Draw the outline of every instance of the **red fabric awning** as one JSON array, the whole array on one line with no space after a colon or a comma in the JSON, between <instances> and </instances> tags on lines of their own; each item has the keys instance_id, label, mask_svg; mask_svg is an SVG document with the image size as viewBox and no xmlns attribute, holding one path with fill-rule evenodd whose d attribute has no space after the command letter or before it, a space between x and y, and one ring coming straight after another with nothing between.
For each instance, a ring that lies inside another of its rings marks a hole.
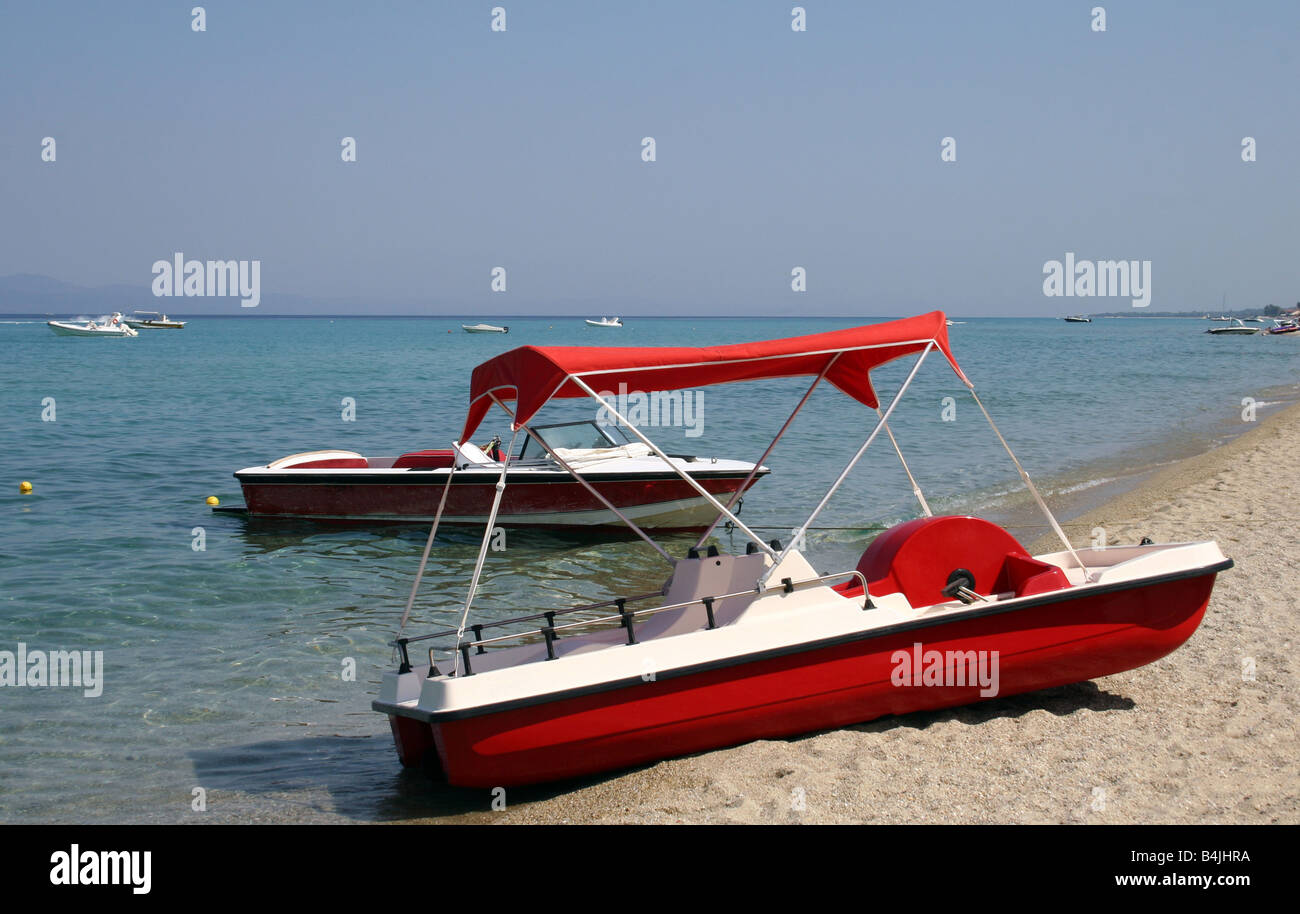
<instances>
[{"instance_id":1,"label":"red fabric awning","mask_svg":"<svg viewBox=\"0 0 1300 914\"><path fill-rule=\"evenodd\" d=\"M618 391L621 384L629 391L652 392L767 378L817 375L834 359L825 379L847 395L873 408L879 405L868 373L876 366L922 350L933 342L963 382L970 384L953 357L948 342L945 314L938 311L906 319L792 338L707 347L521 347L502 354L473 369L469 410L460 442L468 441L492 405L492 398L517 401L515 423L527 423L550 399L585 397L589 395L571 379L579 377L598 393Z\"/></svg>"}]
</instances>

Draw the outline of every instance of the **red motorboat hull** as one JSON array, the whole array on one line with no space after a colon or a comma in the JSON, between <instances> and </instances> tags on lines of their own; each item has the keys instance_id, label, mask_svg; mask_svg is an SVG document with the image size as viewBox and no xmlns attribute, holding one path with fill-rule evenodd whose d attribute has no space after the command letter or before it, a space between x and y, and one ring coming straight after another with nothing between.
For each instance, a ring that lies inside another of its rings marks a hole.
<instances>
[{"instance_id":1,"label":"red motorboat hull","mask_svg":"<svg viewBox=\"0 0 1300 914\"><path fill-rule=\"evenodd\" d=\"M999 652L998 697L1028 692L1109 675L1148 664L1172 652L1192 635L1205 613L1218 568L1172 579L1123 585L1086 594L1055 593L1032 599L1028 604L938 624L912 623L843 640L701 670L676 671L651 682L633 680L605 690L459 718L390 716L402 762L411 766L436 759L450 784L472 787L507 786L566 779L765 738L780 738L867 721L878 717L956 706L984 700L979 685L895 685L896 651L911 651L918 641L926 650Z\"/></svg>"},{"instance_id":2,"label":"red motorboat hull","mask_svg":"<svg viewBox=\"0 0 1300 914\"><path fill-rule=\"evenodd\" d=\"M435 516L444 491L445 475L408 473L395 480L392 475L313 477L288 473L275 477L239 477L249 516L301 518L329 522L428 522ZM503 493L498 522L513 526L622 526L622 522L587 489L570 478L542 481L511 476ZM691 529L708 525L717 513L681 478L671 473L653 477L643 474L626 479L590 479L595 488L618 509L652 518L646 527ZM454 477L447 495L444 523L481 525L488 516L495 493L496 476L480 482L462 475ZM711 474L706 471L691 474L706 491L723 501L742 486L748 472ZM656 507L678 502L691 502L686 512L665 511L662 519L656 516Z\"/></svg>"}]
</instances>

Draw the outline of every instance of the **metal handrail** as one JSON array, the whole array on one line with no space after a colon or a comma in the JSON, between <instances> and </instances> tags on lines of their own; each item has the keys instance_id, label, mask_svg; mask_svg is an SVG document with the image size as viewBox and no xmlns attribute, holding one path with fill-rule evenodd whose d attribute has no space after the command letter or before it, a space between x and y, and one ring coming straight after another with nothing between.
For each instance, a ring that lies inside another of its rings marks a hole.
<instances>
[{"instance_id":1,"label":"metal handrail","mask_svg":"<svg viewBox=\"0 0 1300 914\"><path fill-rule=\"evenodd\" d=\"M652 593L630 598L623 598L568 610L554 611L474 626L478 629L544 618L549 620L556 614L617 604L620 608L619 614L580 620L557 626L551 625L544 628L461 642L453 649L441 649L459 651L465 664L465 675L473 675L469 663L470 649L477 649L477 653L484 653L484 646L540 635L547 641L548 659L554 659L553 643L557 632L590 625L617 622L628 629L628 644L635 644L634 622L640 617L648 617L663 612L698 605L705 606L708 618L706 630L717 628L713 615L713 604L723 600L759 594L755 588L711 597L704 597L668 605L629 611L622 608L627 602L657 595ZM781 581L784 593L791 593L800 588L843 577L857 577L861 582L865 610L872 607L865 577L861 571L855 570L822 575L796 582L787 577ZM459 634L456 629L408 639L400 639L390 643L401 650L406 662L406 646L408 642ZM428 650L431 670L435 664L433 651L439 649L432 645Z\"/></svg>"},{"instance_id":2,"label":"metal handrail","mask_svg":"<svg viewBox=\"0 0 1300 914\"><path fill-rule=\"evenodd\" d=\"M470 627L481 629L503 626L566 614L617 605L621 602L633 602L664 595L662 591L655 591L639 595L563 609L549 611L492 622L481 623ZM394 647L400 647L404 644L457 634L459 629L449 629L442 631L413 637L396 639L388 643Z\"/></svg>"}]
</instances>

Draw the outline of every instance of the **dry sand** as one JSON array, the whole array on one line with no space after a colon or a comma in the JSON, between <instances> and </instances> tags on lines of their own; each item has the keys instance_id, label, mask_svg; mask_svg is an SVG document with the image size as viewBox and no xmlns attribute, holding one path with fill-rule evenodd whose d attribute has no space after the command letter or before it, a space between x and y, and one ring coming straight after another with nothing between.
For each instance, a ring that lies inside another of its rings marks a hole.
<instances>
[{"instance_id":1,"label":"dry sand","mask_svg":"<svg viewBox=\"0 0 1300 914\"><path fill-rule=\"evenodd\" d=\"M1300 501L1300 406L1292 406L1225 446L1166 468L1137 489L1065 525L1075 543L1087 543L1094 527L1104 526L1109 542L1217 540L1237 566L1221 575L1203 623L1187 645L1153 665L1095 681L943 711L886 718L858 726L786 740L761 741L566 786L511 790L507 810L454 820L531 823L1300 823L1300 765L1297 761L1297 671L1294 651L1300 582L1296 509ZM1060 547L1045 537L1031 551L1051 551ZM1254 658L1254 680L1242 675L1246 658Z\"/></svg>"}]
</instances>

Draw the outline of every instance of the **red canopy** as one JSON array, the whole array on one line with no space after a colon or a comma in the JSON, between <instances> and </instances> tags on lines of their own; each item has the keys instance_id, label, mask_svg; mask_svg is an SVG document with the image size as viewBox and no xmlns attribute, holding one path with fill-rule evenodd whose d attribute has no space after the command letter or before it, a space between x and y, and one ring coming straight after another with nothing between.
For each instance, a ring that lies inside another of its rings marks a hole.
<instances>
[{"instance_id":1,"label":"red canopy","mask_svg":"<svg viewBox=\"0 0 1300 914\"><path fill-rule=\"evenodd\" d=\"M906 319L798 337L710 347L519 347L479 365L473 370L469 410L460 442L468 441L491 406L492 398L517 401L515 425L528 422L550 399L589 396L572 378L579 377L598 393L618 391L621 384L629 391L652 392L766 378L818 375L833 360L825 379L849 396L873 408L879 405L868 374L873 367L922 350L932 342L941 350L962 382L970 384L950 352L944 313L937 311Z\"/></svg>"}]
</instances>

